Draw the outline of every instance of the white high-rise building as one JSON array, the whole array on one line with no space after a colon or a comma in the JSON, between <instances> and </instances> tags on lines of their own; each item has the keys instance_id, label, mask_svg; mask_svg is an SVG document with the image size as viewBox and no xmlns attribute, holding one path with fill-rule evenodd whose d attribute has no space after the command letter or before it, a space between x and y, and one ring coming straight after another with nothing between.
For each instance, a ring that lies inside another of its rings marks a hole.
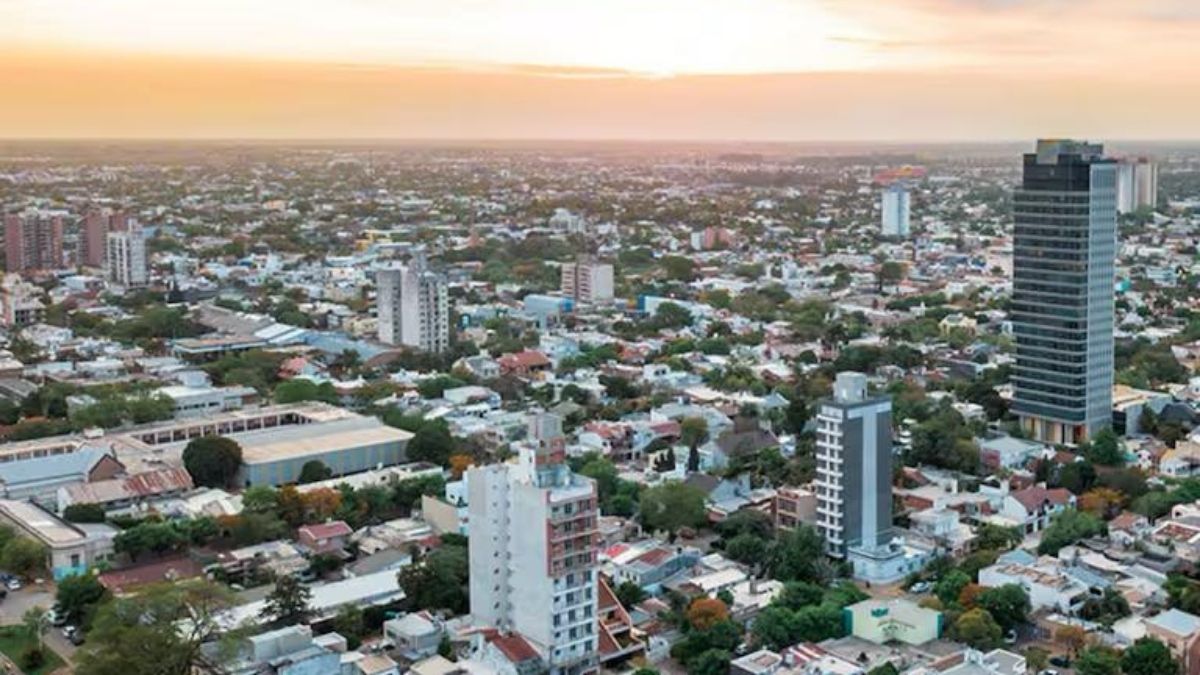
<instances>
[{"instance_id":1,"label":"white high-rise building","mask_svg":"<svg viewBox=\"0 0 1200 675\"><path fill-rule=\"evenodd\" d=\"M136 222L131 220L126 230L108 232L106 236L105 261L105 271L108 281L124 288L142 288L148 283L146 244L143 230Z\"/></svg>"},{"instance_id":2,"label":"white high-rise building","mask_svg":"<svg viewBox=\"0 0 1200 675\"><path fill-rule=\"evenodd\" d=\"M1158 165L1149 158L1124 158L1117 164L1117 213L1129 213L1144 207L1156 208L1157 204L1158 186Z\"/></svg>"},{"instance_id":3,"label":"white high-rise building","mask_svg":"<svg viewBox=\"0 0 1200 675\"><path fill-rule=\"evenodd\" d=\"M593 480L572 473L565 460L565 441L559 416L538 413L530 421L530 441L520 448L517 463L493 464L468 470L470 540L469 544L471 613L476 622L523 635L539 652L552 673L587 673L596 671L598 660L597 578L598 518L597 493Z\"/></svg>"},{"instance_id":4,"label":"white high-rise building","mask_svg":"<svg viewBox=\"0 0 1200 675\"><path fill-rule=\"evenodd\" d=\"M894 183L883 190L881 194L881 234L886 237L908 237L910 230L910 194L907 188L901 184Z\"/></svg>"},{"instance_id":5,"label":"white high-rise building","mask_svg":"<svg viewBox=\"0 0 1200 675\"><path fill-rule=\"evenodd\" d=\"M563 294L581 303L592 303L612 300L614 296L614 282L613 265L604 263L600 263L588 258L581 258L575 262L563 264L561 268L561 290Z\"/></svg>"},{"instance_id":6,"label":"white high-rise building","mask_svg":"<svg viewBox=\"0 0 1200 675\"><path fill-rule=\"evenodd\" d=\"M895 539L892 521L892 454L891 401L887 396L868 396L866 376L855 371L837 374L832 398L822 402L817 419L817 528L824 537L828 555L849 560L855 577L872 582L887 583L901 578L922 565L925 553L906 549Z\"/></svg>"},{"instance_id":7,"label":"white high-rise building","mask_svg":"<svg viewBox=\"0 0 1200 675\"><path fill-rule=\"evenodd\" d=\"M421 262L394 268L377 271L377 311L379 340L385 344L411 347L429 352L442 352L449 348L449 306L447 284L444 276L427 269Z\"/></svg>"}]
</instances>

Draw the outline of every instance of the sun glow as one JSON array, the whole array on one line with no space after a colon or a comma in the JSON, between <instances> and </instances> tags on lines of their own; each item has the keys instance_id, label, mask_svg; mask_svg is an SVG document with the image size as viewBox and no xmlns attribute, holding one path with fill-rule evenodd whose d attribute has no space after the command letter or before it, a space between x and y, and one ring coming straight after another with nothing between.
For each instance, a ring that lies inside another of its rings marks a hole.
<instances>
[{"instance_id":1,"label":"sun glow","mask_svg":"<svg viewBox=\"0 0 1200 675\"><path fill-rule=\"evenodd\" d=\"M870 65L869 55L847 38L870 38L863 29L825 10L819 3L805 0L443 0L290 0L286 2L227 0L49 0L28 3L0 1L0 42L100 51L408 65L525 64L563 68L609 69L655 75L669 74L847 70Z\"/></svg>"}]
</instances>

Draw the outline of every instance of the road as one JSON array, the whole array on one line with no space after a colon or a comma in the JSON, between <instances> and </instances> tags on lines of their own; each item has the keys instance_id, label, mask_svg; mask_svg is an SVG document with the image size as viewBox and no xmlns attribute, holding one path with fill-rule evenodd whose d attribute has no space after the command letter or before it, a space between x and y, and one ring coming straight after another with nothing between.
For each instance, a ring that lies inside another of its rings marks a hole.
<instances>
[{"instance_id":1,"label":"road","mask_svg":"<svg viewBox=\"0 0 1200 675\"><path fill-rule=\"evenodd\" d=\"M23 623L23 614L31 608L39 606L46 610L54 605L56 589L50 584L29 585L18 591L9 592L6 598L0 601L0 625L18 625ZM61 628L50 626L44 638L47 645L70 665L77 648L64 638L61 633Z\"/></svg>"}]
</instances>

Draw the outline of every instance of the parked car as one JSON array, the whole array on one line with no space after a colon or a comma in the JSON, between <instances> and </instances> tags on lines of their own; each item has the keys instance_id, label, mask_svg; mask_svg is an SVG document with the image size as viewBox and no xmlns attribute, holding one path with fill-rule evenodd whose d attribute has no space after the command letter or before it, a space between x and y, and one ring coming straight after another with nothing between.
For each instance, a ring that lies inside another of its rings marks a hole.
<instances>
[{"instance_id":1,"label":"parked car","mask_svg":"<svg viewBox=\"0 0 1200 675\"><path fill-rule=\"evenodd\" d=\"M929 592L932 588L933 585L929 582L925 581L920 581L909 587L909 592L916 594L921 594Z\"/></svg>"},{"instance_id":2,"label":"parked car","mask_svg":"<svg viewBox=\"0 0 1200 675\"><path fill-rule=\"evenodd\" d=\"M1061 668L1069 668L1071 663L1070 659L1066 656L1055 655L1050 657L1048 660L1051 665Z\"/></svg>"},{"instance_id":3,"label":"parked car","mask_svg":"<svg viewBox=\"0 0 1200 675\"><path fill-rule=\"evenodd\" d=\"M1014 629L1009 629L1004 636L1004 642L1009 645L1015 644L1018 640L1018 632Z\"/></svg>"},{"instance_id":4,"label":"parked car","mask_svg":"<svg viewBox=\"0 0 1200 675\"><path fill-rule=\"evenodd\" d=\"M22 583L17 577L13 577L8 579L5 585L8 591L19 591L22 587Z\"/></svg>"},{"instance_id":5,"label":"parked car","mask_svg":"<svg viewBox=\"0 0 1200 675\"><path fill-rule=\"evenodd\" d=\"M66 613L57 608L53 608L47 612L47 619L52 626L59 627L66 625L67 621L67 617Z\"/></svg>"}]
</instances>

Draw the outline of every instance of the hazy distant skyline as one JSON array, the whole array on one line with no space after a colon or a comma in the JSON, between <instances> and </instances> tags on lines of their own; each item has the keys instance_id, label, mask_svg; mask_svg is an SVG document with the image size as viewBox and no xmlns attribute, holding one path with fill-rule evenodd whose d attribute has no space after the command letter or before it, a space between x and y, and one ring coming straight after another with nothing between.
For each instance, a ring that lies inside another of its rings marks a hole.
<instances>
[{"instance_id":1,"label":"hazy distant skyline","mask_svg":"<svg viewBox=\"0 0 1200 675\"><path fill-rule=\"evenodd\" d=\"M1012 139L1062 135L1132 139L1192 139L1200 137L1195 113L1200 100L1200 6L1191 0L628 0L290 0L0 0L0 136L12 138L449 138L942 141Z\"/></svg>"}]
</instances>

